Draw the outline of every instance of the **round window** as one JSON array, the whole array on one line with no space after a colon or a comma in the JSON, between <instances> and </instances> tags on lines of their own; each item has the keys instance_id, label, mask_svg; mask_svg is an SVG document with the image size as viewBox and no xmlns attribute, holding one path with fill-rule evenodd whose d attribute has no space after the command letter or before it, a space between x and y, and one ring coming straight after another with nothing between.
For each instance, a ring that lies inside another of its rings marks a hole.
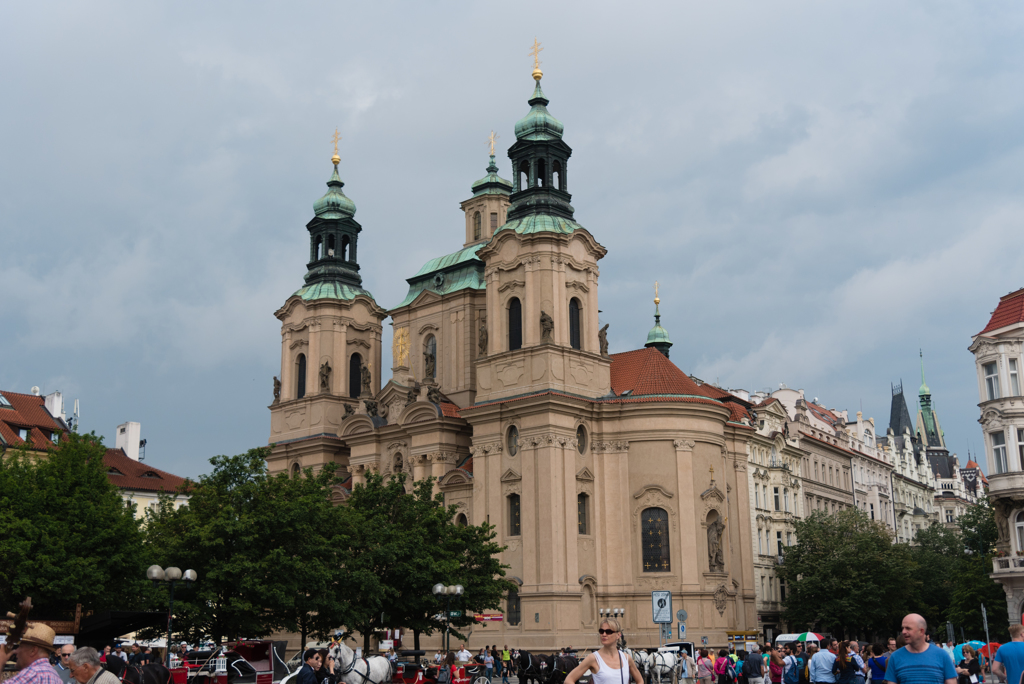
<instances>
[{"instance_id":1,"label":"round window","mask_svg":"<svg viewBox=\"0 0 1024 684\"><path fill-rule=\"evenodd\" d=\"M509 427L507 435L507 447L510 456L516 456L518 451L518 439L519 435L517 427L513 425Z\"/></svg>"},{"instance_id":2,"label":"round window","mask_svg":"<svg viewBox=\"0 0 1024 684\"><path fill-rule=\"evenodd\" d=\"M578 452L581 454L585 454L587 447L587 435L584 427L581 423L578 427L576 432L577 446Z\"/></svg>"}]
</instances>

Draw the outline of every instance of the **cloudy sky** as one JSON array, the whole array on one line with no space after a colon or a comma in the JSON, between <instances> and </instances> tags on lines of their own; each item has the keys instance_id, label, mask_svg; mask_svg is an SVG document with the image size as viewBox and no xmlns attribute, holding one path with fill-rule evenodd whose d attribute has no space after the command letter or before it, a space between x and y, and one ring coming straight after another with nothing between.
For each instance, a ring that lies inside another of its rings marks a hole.
<instances>
[{"instance_id":1,"label":"cloudy sky","mask_svg":"<svg viewBox=\"0 0 1024 684\"><path fill-rule=\"evenodd\" d=\"M506 151L532 90L530 46L535 36L543 42L544 89L574 151L568 176L577 218L610 251L601 264L601 305L613 352L639 348L653 322L653 281L660 280L663 322L675 343L671 357L683 370L730 388L800 387L827 406L888 420L891 383L904 380L913 398L920 383L918 349L924 348L928 379L950 447L961 455L982 449L971 336L983 328L999 297L1023 285L1024 161L1024 5L1008 2L588 2L571 3L38 2L0 5L0 389L25 392L35 385L81 401L81 426L112 438L117 423L140 421L149 463L186 476L207 472L211 455L237 453L268 442L272 376L280 371L279 325L272 313L303 283L312 203L326 191L333 129L341 130L341 173L364 228L358 251L365 285L384 308L397 305L422 262L461 247L464 220L458 206L487 164L487 134L497 132L501 174L511 179Z\"/></svg>"}]
</instances>

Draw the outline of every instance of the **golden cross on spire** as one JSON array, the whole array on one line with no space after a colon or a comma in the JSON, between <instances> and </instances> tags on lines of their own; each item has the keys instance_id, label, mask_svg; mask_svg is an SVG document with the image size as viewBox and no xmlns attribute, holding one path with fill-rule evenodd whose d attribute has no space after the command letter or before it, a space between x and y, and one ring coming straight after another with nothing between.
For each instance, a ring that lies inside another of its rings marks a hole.
<instances>
[{"instance_id":1,"label":"golden cross on spire","mask_svg":"<svg viewBox=\"0 0 1024 684\"><path fill-rule=\"evenodd\" d=\"M342 139L339 133L337 127L331 139L334 147L334 154L332 160L335 164L339 164L340 158L338 152L338 142Z\"/></svg>"},{"instance_id":2,"label":"golden cross on spire","mask_svg":"<svg viewBox=\"0 0 1024 684\"><path fill-rule=\"evenodd\" d=\"M655 305L660 304L659 291L659 284L657 280L655 283L655 297L654 301Z\"/></svg>"},{"instance_id":3,"label":"golden cross on spire","mask_svg":"<svg viewBox=\"0 0 1024 684\"><path fill-rule=\"evenodd\" d=\"M496 140L500 137L495 134L493 130L492 130L488 138L490 147L490 155L494 157L495 151L495 144Z\"/></svg>"},{"instance_id":4,"label":"golden cross on spire","mask_svg":"<svg viewBox=\"0 0 1024 684\"><path fill-rule=\"evenodd\" d=\"M540 44L536 37L532 48L529 53L530 55L534 57L534 67L535 69L539 68L540 61L539 58L539 54L544 48Z\"/></svg>"}]
</instances>

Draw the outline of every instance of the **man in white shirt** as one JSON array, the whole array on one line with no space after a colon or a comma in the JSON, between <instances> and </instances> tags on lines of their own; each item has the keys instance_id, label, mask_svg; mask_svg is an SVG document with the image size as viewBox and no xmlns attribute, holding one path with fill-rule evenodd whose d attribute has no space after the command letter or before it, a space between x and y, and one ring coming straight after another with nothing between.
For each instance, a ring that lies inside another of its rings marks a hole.
<instances>
[{"instance_id":1,"label":"man in white shirt","mask_svg":"<svg viewBox=\"0 0 1024 684\"><path fill-rule=\"evenodd\" d=\"M472 659L472 655L466 648L465 643L461 643L461 648L456 655L456 660L460 662L467 662Z\"/></svg>"}]
</instances>

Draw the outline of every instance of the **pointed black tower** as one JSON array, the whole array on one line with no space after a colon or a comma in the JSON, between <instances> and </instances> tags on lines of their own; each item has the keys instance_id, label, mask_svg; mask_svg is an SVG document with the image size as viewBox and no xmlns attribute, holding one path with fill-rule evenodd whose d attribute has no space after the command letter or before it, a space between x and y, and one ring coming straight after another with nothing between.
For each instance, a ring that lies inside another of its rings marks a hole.
<instances>
[{"instance_id":1,"label":"pointed black tower","mask_svg":"<svg viewBox=\"0 0 1024 684\"><path fill-rule=\"evenodd\" d=\"M357 261L357 240L362 227L354 219L355 203L342 192L343 184L337 171L340 158L336 151L332 159L334 170L328 182L328 192L314 204L315 216L306 226L310 234L310 261L307 265L308 271L304 278L307 285L329 282L344 286L361 289L361 278Z\"/></svg>"}]
</instances>

